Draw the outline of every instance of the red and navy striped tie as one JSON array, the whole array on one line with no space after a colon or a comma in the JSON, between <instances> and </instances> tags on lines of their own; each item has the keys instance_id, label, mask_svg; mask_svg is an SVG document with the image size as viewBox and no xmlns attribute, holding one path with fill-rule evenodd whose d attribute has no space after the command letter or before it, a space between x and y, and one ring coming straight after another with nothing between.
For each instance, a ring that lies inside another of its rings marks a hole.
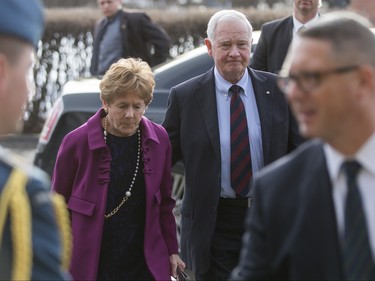
<instances>
[{"instance_id":1,"label":"red and navy striped tie","mask_svg":"<svg viewBox=\"0 0 375 281\"><path fill-rule=\"evenodd\" d=\"M233 84L229 90L232 94L230 106L230 116L231 138L231 184L236 193L237 197L246 197L249 191L250 185L250 180L252 176L251 158L249 138L246 114L244 106L240 94L242 87Z\"/></svg>"}]
</instances>

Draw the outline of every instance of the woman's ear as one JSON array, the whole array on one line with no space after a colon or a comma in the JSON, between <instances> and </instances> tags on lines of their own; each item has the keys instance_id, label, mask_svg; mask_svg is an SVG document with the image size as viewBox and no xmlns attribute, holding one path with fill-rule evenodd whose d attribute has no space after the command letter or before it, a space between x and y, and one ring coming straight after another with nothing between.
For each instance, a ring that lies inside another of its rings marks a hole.
<instances>
[{"instance_id":1,"label":"woman's ear","mask_svg":"<svg viewBox=\"0 0 375 281\"><path fill-rule=\"evenodd\" d=\"M102 100L102 106L105 112L108 113L108 103L104 100Z\"/></svg>"}]
</instances>

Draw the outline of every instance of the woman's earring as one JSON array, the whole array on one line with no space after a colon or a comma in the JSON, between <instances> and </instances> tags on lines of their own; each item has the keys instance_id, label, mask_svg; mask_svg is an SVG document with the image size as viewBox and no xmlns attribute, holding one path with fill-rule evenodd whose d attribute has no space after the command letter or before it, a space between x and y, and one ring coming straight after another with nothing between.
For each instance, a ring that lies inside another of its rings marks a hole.
<instances>
[{"instance_id":1,"label":"woman's earring","mask_svg":"<svg viewBox=\"0 0 375 281\"><path fill-rule=\"evenodd\" d=\"M104 110L107 115L108 113L108 108L105 107Z\"/></svg>"}]
</instances>

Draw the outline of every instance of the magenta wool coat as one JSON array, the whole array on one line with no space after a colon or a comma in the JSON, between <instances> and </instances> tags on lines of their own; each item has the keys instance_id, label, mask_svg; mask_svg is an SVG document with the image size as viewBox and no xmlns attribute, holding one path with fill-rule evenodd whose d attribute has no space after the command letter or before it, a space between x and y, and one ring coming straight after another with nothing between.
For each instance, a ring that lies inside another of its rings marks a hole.
<instances>
[{"instance_id":1,"label":"magenta wool coat","mask_svg":"<svg viewBox=\"0 0 375 281\"><path fill-rule=\"evenodd\" d=\"M101 109L84 124L67 135L60 146L56 161L52 182L52 189L65 197L71 215L73 238L73 253L70 272L75 280L96 280L99 260L102 234L110 175L111 154L103 138L103 130L101 124L101 119L105 112ZM168 136L165 130L160 126L143 117L140 123L140 127L142 135L142 158L144 165L144 173L146 189L146 210L144 244L144 256L149 269L156 280L170 280L170 268L169 255L178 253L178 245L176 235L176 226L174 217L172 212L175 202L171 197L172 188L171 167L171 148Z\"/></svg>"}]
</instances>

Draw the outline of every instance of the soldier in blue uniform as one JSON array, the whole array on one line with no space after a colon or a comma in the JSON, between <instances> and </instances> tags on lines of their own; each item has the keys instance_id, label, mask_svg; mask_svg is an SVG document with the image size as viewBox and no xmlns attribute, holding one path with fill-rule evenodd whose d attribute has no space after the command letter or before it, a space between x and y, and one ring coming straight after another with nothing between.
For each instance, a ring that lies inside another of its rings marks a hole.
<instances>
[{"instance_id":1,"label":"soldier in blue uniform","mask_svg":"<svg viewBox=\"0 0 375 281\"><path fill-rule=\"evenodd\" d=\"M71 245L68 213L63 199L50 192L49 180L43 172L33 167L29 167L8 152L0 148L0 280L66 280L70 278L66 270L69 266ZM22 114L29 90L28 74L32 67L34 50L40 40L44 24L43 8L38 0L0 0L0 136L15 132Z\"/></svg>"}]
</instances>

